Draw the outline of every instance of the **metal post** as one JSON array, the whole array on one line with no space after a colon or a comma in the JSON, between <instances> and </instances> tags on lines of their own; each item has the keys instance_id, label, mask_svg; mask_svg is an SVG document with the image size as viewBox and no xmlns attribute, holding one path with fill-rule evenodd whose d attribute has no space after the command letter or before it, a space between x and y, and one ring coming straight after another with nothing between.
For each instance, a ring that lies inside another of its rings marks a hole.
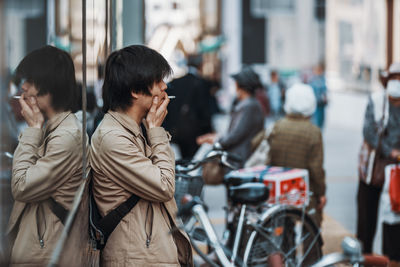
<instances>
[{"instance_id":1,"label":"metal post","mask_svg":"<svg viewBox=\"0 0 400 267\"><path fill-rule=\"evenodd\" d=\"M56 32L55 28L56 22L55 24L56 18L56 5L54 0L48 0L47 3L47 44L54 44L55 40L55 32Z\"/></svg>"},{"instance_id":2,"label":"metal post","mask_svg":"<svg viewBox=\"0 0 400 267\"><path fill-rule=\"evenodd\" d=\"M393 60L393 14L394 4L393 0L388 0L386 1L387 5L386 4L387 12L387 67L388 69Z\"/></svg>"},{"instance_id":3,"label":"metal post","mask_svg":"<svg viewBox=\"0 0 400 267\"><path fill-rule=\"evenodd\" d=\"M0 35L3 38L0 38L0 90L0 105L4 105L6 101L4 88L3 88L6 71L5 70L5 43L6 35L5 28L6 26L4 17L5 13L5 5L3 0L0 0ZM3 209L5 205L4 197L0 197L0 216L4 216ZM0 232L1 238L4 234L5 226L3 223L4 221L2 218L0 221ZM3 244L4 240L2 237L0 240L0 253L4 250ZM3 124L0 124L0 138L3 137ZM0 195L4 196L5 189L2 185L0 188ZM0 107L0 118L3 118L2 112L4 111ZM0 162L0 167L3 171L3 159ZM4 263L1 261L3 260L0 254L0 265ZM5 152L1 147L0 154ZM5 140L1 139L0 141L2 144Z\"/></svg>"},{"instance_id":4,"label":"metal post","mask_svg":"<svg viewBox=\"0 0 400 267\"><path fill-rule=\"evenodd\" d=\"M104 55L104 59L108 59L107 58L110 52L110 46L109 42L110 38L109 33L110 35L110 5L109 0L105 0L105 8L106 12L105 23L105 44Z\"/></svg>"}]
</instances>

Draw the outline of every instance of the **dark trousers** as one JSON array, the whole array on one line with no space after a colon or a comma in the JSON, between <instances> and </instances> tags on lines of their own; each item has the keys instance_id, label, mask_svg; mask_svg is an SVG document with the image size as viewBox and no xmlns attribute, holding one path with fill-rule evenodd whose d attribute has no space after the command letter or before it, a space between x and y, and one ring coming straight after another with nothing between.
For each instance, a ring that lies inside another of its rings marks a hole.
<instances>
[{"instance_id":1,"label":"dark trousers","mask_svg":"<svg viewBox=\"0 0 400 267\"><path fill-rule=\"evenodd\" d=\"M390 260L399 261L400 261L400 224L396 224L390 225L392 224L383 223L383 254L389 257Z\"/></svg>"},{"instance_id":2,"label":"dark trousers","mask_svg":"<svg viewBox=\"0 0 400 267\"><path fill-rule=\"evenodd\" d=\"M362 242L363 246L363 253L372 253L373 242L376 230L376 226L377 222L379 201L382 188L373 186L360 181L359 183L357 199L357 238Z\"/></svg>"}]
</instances>

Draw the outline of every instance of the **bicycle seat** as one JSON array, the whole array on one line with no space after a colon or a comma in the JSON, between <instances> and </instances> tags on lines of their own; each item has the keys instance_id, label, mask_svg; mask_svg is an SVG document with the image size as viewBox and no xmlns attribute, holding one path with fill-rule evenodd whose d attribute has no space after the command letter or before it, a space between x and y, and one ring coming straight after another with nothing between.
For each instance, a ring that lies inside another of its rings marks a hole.
<instances>
[{"instance_id":1,"label":"bicycle seat","mask_svg":"<svg viewBox=\"0 0 400 267\"><path fill-rule=\"evenodd\" d=\"M224 183L230 186L237 186L248 183L257 182L258 179L253 175L236 175L229 173L224 177Z\"/></svg>"},{"instance_id":2,"label":"bicycle seat","mask_svg":"<svg viewBox=\"0 0 400 267\"><path fill-rule=\"evenodd\" d=\"M261 183L247 183L237 186L233 186L229 187L229 197L234 203L247 204L254 204L252 205L260 204L266 201L269 197L269 188L263 184Z\"/></svg>"}]
</instances>

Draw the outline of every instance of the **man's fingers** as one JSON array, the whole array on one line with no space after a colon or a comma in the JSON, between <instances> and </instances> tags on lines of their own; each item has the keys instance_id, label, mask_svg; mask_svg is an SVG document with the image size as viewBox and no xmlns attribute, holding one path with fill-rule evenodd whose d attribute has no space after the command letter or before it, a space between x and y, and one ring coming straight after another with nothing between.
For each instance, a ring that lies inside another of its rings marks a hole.
<instances>
[{"instance_id":1,"label":"man's fingers","mask_svg":"<svg viewBox=\"0 0 400 267\"><path fill-rule=\"evenodd\" d=\"M35 97L31 97L31 106L33 110L35 113L39 113L40 111L39 107L38 107L36 98Z\"/></svg>"},{"instance_id":2,"label":"man's fingers","mask_svg":"<svg viewBox=\"0 0 400 267\"><path fill-rule=\"evenodd\" d=\"M165 111L170 101L171 100L167 97L165 98L164 99L164 100L162 104L160 105L160 109L165 109Z\"/></svg>"},{"instance_id":3,"label":"man's fingers","mask_svg":"<svg viewBox=\"0 0 400 267\"><path fill-rule=\"evenodd\" d=\"M32 106L36 104L36 102L35 97L31 96L30 98L29 96L29 101Z\"/></svg>"},{"instance_id":4,"label":"man's fingers","mask_svg":"<svg viewBox=\"0 0 400 267\"><path fill-rule=\"evenodd\" d=\"M162 120L164 120L168 113L168 112L166 109L162 114Z\"/></svg>"},{"instance_id":5,"label":"man's fingers","mask_svg":"<svg viewBox=\"0 0 400 267\"><path fill-rule=\"evenodd\" d=\"M153 99L152 105L149 112L151 113L155 113L157 109L158 102L159 100L158 101L158 96L155 96Z\"/></svg>"},{"instance_id":6,"label":"man's fingers","mask_svg":"<svg viewBox=\"0 0 400 267\"><path fill-rule=\"evenodd\" d=\"M161 116L164 119L166 115L167 107L169 103L170 100L167 98L163 100L162 104L158 107L157 112L158 113L157 116Z\"/></svg>"},{"instance_id":7,"label":"man's fingers","mask_svg":"<svg viewBox=\"0 0 400 267\"><path fill-rule=\"evenodd\" d=\"M31 109L29 105L28 105L24 99L24 94L22 94L20 100L19 98L19 102L23 111L24 110L30 111Z\"/></svg>"}]
</instances>

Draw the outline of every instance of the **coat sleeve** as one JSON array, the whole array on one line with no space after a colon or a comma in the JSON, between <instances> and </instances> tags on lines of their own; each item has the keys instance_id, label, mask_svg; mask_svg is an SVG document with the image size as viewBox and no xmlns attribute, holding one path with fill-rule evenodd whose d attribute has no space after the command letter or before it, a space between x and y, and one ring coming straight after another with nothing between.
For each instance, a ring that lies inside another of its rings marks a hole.
<instances>
[{"instance_id":1,"label":"coat sleeve","mask_svg":"<svg viewBox=\"0 0 400 267\"><path fill-rule=\"evenodd\" d=\"M234 147L248 135L250 129L254 128L254 122L253 117L254 112L259 112L254 106L250 106L243 109L237 116L239 116L232 121L232 125L228 132L227 132L225 136L221 137L218 141L224 149L228 150Z\"/></svg>"},{"instance_id":2,"label":"coat sleeve","mask_svg":"<svg viewBox=\"0 0 400 267\"><path fill-rule=\"evenodd\" d=\"M71 176L73 171L71 167L76 165L71 164L71 159L78 159L78 152L80 148L76 139L68 132L59 133L49 138L47 142L44 156L39 157L38 153L38 149L43 137L43 133L41 129L31 128L27 128L20 137L20 141L14 154L12 181L11 180L12 193L15 200L22 202L42 201L48 198L54 193L56 189L64 183L65 179Z\"/></svg>"},{"instance_id":3,"label":"coat sleeve","mask_svg":"<svg viewBox=\"0 0 400 267\"><path fill-rule=\"evenodd\" d=\"M378 126L375 120L374 115L374 111L372 99L370 97L365 113L363 129L363 134L364 138L368 144L375 148L377 147L378 139L378 134L377 132Z\"/></svg>"},{"instance_id":4,"label":"coat sleeve","mask_svg":"<svg viewBox=\"0 0 400 267\"><path fill-rule=\"evenodd\" d=\"M134 141L133 143L123 132L113 131L104 136L101 144L102 148L102 152L100 156L101 164L104 174L120 186L146 200L157 202L165 202L170 200L174 197L175 185L175 165L174 156L169 144L169 139L164 129L160 127L156 127L148 130L148 138L152 152L148 158Z\"/></svg>"},{"instance_id":5,"label":"coat sleeve","mask_svg":"<svg viewBox=\"0 0 400 267\"><path fill-rule=\"evenodd\" d=\"M375 120L374 112L374 108L372 98L370 98L366 109L363 128L363 135L366 142L371 146L376 149L378 145L379 134L378 133L378 124ZM388 144L386 139L382 136L381 143L381 147L380 151L385 157L389 157L392 149L390 145Z\"/></svg>"},{"instance_id":6,"label":"coat sleeve","mask_svg":"<svg viewBox=\"0 0 400 267\"><path fill-rule=\"evenodd\" d=\"M312 144L310 150L308 164L308 168L310 177L310 184L313 190L314 195L317 197L324 196L326 189L325 176L325 172L323 168L323 149L322 136L320 131L315 143Z\"/></svg>"}]
</instances>

